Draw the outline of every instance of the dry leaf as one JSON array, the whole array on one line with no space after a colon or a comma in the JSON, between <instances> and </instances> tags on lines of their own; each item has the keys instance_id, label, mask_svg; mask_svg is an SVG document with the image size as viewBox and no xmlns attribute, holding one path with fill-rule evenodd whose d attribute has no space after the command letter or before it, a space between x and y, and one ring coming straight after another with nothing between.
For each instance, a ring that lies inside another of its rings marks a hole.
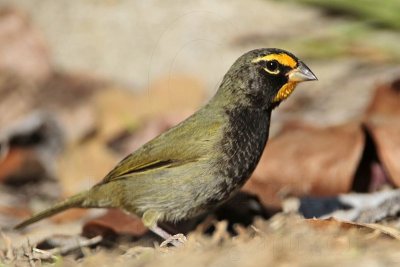
<instances>
[{"instance_id":1,"label":"dry leaf","mask_svg":"<svg viewBox=\"0 0 400 267\"><path fill-rule=\"evenodd\" d=\"M369 105L366 112L366 117L375 116L382 120L395 118L400 116L400 107L399 109L400 101L400 78L388 84L385 84L377 87L373 99Z\"/></svg>"},{"instance_id":2,"label":"dry leaf","mask_svg":"<svg viewBox=\"0 0 400 267\"><path fill-rule=\"evenodd\" d=\"M250 179L245 185L244 190L257 195L265 206L280 207L281 199L286 196L303 196L307 195L324 196L336 195L350 190L353 182L353 178L362 155L364 143L364 135L358 123L349 124L321 129L303 126L295 126L287 128L268 143L258 166Z\"/></svg>"},{"instance_id":3,"label":"dry leaf","mask_svg":"<svg viewBox=\"0 0 400 267\"><path fill-rule=\"evenodd\" d=\"M131 216L117 209L109 209L106 214L100 217L93 219L89 221L83 226L82 233L83 236L91 238L99 235L104 237L108 237L118 235L131 235L137 237L144 235L148 230L143 224L140 218Z\"/></svg>"},{"instance_id":4,"label":"dry leaf","mask_svg":"<svg viewBox=\"0 0 400 267\"><path fill-rule=\"evenodd\" d=\"M23 163L26 161L33 155L32 151L24 149L13 149L8 151L8 152L5 156L0 162L0 181L3 182L7 182L11 175L18 172L23 169Z\"/></svg>"},{"instance_id":5,"label":"dry leaf","mask_svg":"<svg viewBox=\"0 0 400 267\"><path fill-rule=\"evenodd\" d=\"M391 84L389 84L380 86L376 89L375 96L368 109L366 115L365 124L375 143L378 155L380 160L384 166L386 171L389 175L393 183L400 186L400 116L400 80L396 80Z\"/></svg>"}]
</instances>

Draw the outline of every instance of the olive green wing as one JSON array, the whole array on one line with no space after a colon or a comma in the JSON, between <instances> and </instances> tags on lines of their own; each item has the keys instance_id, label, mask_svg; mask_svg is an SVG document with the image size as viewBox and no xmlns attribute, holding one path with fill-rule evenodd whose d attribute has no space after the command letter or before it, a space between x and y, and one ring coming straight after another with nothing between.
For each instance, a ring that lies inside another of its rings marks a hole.
<instances>
[{"instance_id":1,"label":"olive green wing","mask_svg":"<svg viewBox=\"0 0 400 267\"><path fill-rule=\"evenodd\" d=\"M192 162L200 160L205 160L212 156L213 148L216 143L222 137L222 132L223 120L217 116L211 119L206 117L205 118L199 114L194 114L183 122L152 140L125 158L111 171L107 175L101 183L106 183L118 179L134 177L137 174L142 174L146 172L152 172L184 164L188 162Z\"/></svg>"}]
</instances>

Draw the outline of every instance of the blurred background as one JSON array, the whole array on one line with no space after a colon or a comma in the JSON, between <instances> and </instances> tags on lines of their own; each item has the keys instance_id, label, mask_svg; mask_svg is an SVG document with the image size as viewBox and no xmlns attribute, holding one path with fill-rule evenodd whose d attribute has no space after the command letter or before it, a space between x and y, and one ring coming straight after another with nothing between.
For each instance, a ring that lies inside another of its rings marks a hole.
<instances>
[{"instance_id":1,"label":"blurred background","mask_svg":"<svg viewBox=\"0 0 400 267\"><path fill-rule=\"evenodd\" d=\"M120 159L148 140L187 117L215 93L223 76L237 57L250 50L262 47L277 47L293 52L313 70L320 81L299 85L293 95L273 113L271 145L245 190L258 196L264 206L280 210L282 200L289 196L334 196L341 193L375 191L385 185L396 187L400 184L400 169L396 160L400 154L399 100L400 82L400 1L384 0L377 5L367 0L348 1L298 0L277 1L269 0L202 1L58 0L0 0L0 227L6 228L59 199L90 187L102 178ZM84 211L76 211L60 217L53 222L73 222L87 215ZM73 229L78 233L81 227L76 223Z\"/></svg>"},{"instance_id":2,"label":"blurred background","mask_svg":"<svg viewBox=\"0 0 400 267\"><path fill-rule=\"evenodd\" d=\"M362 111L374 85L395 73L400 56L397 44L399 40L398 1L388 0L377 6L361 0L350 3L338 0L328 3L316 0L288 1L218 1L174 1L168 4L161 1L50 1L26 1L22 0L8 1L2 0L1 7L14 7L24 14L35 32L32 38L40 39L41 44L34 44L34 40L24 40L31 43L13 48L14 61L27 61L17 49L36 49L35 59L40 66L32 62L22 67L21 72L30 68L40 71L59 71L90 74L118 83L127 89L138 92L145 92L157 80L178 74L191 76L201 82L208 97L215 92L223 75L235 59L246 51L259 47L280 47L293 52L308 63L321 79L318 83L308 84L306 89L296 94L286 106L287 109L299 99L307 104L308 109L301 117L314 123L327 124L343 122ZM3 60L12 66L11 52ZM17 29L8 29L4 18L3 32ZM164 87L172 89L171 82ZM3 44L7 42L5 32Z\"/></svg>"}]
</instances>

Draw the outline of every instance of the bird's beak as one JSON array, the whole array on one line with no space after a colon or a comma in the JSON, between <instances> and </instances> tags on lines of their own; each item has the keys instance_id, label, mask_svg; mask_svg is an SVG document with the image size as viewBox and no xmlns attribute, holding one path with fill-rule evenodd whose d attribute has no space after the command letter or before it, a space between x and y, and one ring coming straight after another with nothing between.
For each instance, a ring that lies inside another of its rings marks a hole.
<instances>
[{"instance_id":1,"label":"bird's beak","mask_svg":"<svg viewBox=\"0 0 400 267\"><path fill-rule=\"evenodd\" d=\"M299 61L298 66L297 68L292 70L288 73L288 77L290 82L298 82L309 81L318 80L316 76L313 73L303 62Z\"/></svg>"}]
</instances>

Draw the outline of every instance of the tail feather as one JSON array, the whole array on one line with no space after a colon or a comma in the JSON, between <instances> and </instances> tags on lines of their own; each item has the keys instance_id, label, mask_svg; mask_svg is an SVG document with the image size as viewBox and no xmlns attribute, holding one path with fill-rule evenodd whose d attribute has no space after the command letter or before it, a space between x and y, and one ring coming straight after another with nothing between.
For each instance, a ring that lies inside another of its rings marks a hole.
<instances>
[{"instance_id":1,"label":"tail feather","mask_svg":"<svg viewBox=\"0 0 400 267\"><path fill-rule=\"evenodd\" d=\"M86 198L87 194L87 192L82 192L56 204L48 209L45 210L41 212L22 222L14 227L14 229L20 229L25 227L31 224L43 219L70 208L77 207L82 207L83 202Z\"/></svg>"}]
</instances>

